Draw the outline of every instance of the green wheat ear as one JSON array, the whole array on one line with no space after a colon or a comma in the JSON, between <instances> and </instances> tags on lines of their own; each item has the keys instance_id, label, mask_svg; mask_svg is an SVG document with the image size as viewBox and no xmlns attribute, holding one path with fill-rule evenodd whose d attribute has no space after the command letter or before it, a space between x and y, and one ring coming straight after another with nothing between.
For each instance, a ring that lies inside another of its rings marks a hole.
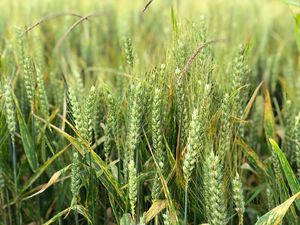
<instances>
[{"instance_id":1,"label":"green wheat ear","mask_svg":"<svg viewBox=\"0 0 300 225\"><path fill-rule=\"evenodd\" d=\"M95 139L98 140L102 135L102 129L100 124L103 123L105 115L105 109L104 105L106 105L105 94L106 92L104 87L102 86L100 86L96 88L96 97L94 110L93 117L93 128L95 136Z\"/></svg>"},{"instance_id":2,"label":"green wheat ear","mask_svg":"<svg viewBox=\"0 0 300 225\"><path fill-rule=\"evenodd\" d=\"M232 181L233 198L236 208L235 208L238 213L239 219L239 224L243 224L243 221L245 209L245 205L243 191L242 182L240 178L238 172L235 177Z\"/></svg>"},{"instance_id":3,"label":"green wheat ear","mask_svg":"<svg viewBox=\"0 0 300 225\"><path fill-rule=\"evenodd\" d=\"M129 161L134 159L135 150L139 140L140 124L142 115L141 100L142 87L140 83L135 84L137 85L132 86L132 98L130 103L131 109L130 107L129 118L128 132L127 135L126 146L124 164L125 176L126 174L126 170L128 167L128 163Z\"/></svg>"},{"instance_id":4,"label":"green wheat ear","mask_svg":"<svg viewBox=\"0 0 300 225\"><path fill-rule=\"evenodd\" d=\"M83 137L91 143L93 138L93 115L95 107L96 97L96 90L95 86L92 86L89 93L88 97L87 97L85 106L84 111L84 116L83 114L84 120L84 129L86 132L85 136Z\"/></svg>"},{"instance_id":5,"label":"green wheat ear","mask_svg":"<svg viewBox=\"0 0 300 225\"><path fill-rule=\"evenodd\" d=\"M46 92L46 90L44 82L43 74L41 70L37 65L36 68L36 73L37 87L38 95L40 103L41 111L43 116L48 117L49 115L49 105L48 98Z\"/></svg>"},{"instance_id":6,"label":"green wheat ear","mask_svg":"<svg viewBox=\"0 0 300 225\"><path fill-rule=\"evenodd\" d=\"M219 151L220 159L223 161L227 151L230 151L231 133L231 106L229 96L227 93L224 96L224 98L221 105L221 120L219 136L220 137L219 146Z\"/></svg>"},{"instance_id":7,"label":"green wheat ear","mask_svg":"<svg viewBox=\"0 0 300 225\"><path fill-rule=\"evenodd\" d=\"M34 75L34 71L32 63L29 57L25 57L24 62L23 68L24 74L24 81L26 93L28 100L31 105L33 105L34 91L35 82Z\"/></svg>"},{"instance_id":8,"label":"green wheat ear","mask_svg":"<svg viewBox=\"0 0 300 225\"><path fill-rule=\"evenodd\" d=\"M21 71L24 79L24 83L26 95L26 97L31 106L33 106L34 90L35 85L34 72L33 64L32 63L30 57L29 57L25 54L24 37L20 29L17 29L18 41L18 53L19 61L21 65Z\"/></svg>"},{"instance_id":9,"label":"green wheat ear","mask_svg":"<svg viewBox=\"0 0 300 225\"><path fill-rule=\"evenodd\" d=\"M82 128L83 124L82 120L80 120L81 115L81 111L78 100L77 99L76 95L73 89L71 88L69 88L69 95L72 111L74 118L75 126L79 131L81 126Z\"/></svg>"},{"instance_id":10,"label":"green wheat ear","mask_svg":"<svg viewBox=\"0 0 300 225\"><path fill-rule=\"evenodd\" d=\"M168 208L165 213L164 212L163 217L164 225L171 225L172 224L169 211Z\"/></svg>"},{"instance_id":11,"label":"green wheat ear","mask_svg":"<svg viewBox=\"0 0 300 225\"><path fill-rule=\"evenodd\" d=\"M232 69L232 82L231 93L235 93L232 103L233 101L233 112L240 118L242 118L245 105L245 100L247 99L247 95L248 91L244 89L249 87L244 87L247 83L249 70L248 66L246 63L246 48L242 45L241 45L237 54L233 62ZM245 132L245 126L244 124L240 124L238 130L238 132L241 138L244 138Z\"/></svg>"},{"instance_id":12,"label":"green wheat ear","mask_svg":"<svg viewBox=\"0 0 300 225\"><path fill-rule=\"evenodd\" d=\"M15 107L14 104L13 95L11 87L7 84L5 84L4 87L5 105L5 112L8 129L12 140L14 143L15 137L17 121L16 123Z\"/></svg>"},{"instance_id":13,"label":"green wheat ear","mask_svg":"<svg viewBox=\"0 0 300 225\"><path fill-rule=\"evenodd\" d=\"M187 183L190 179L191 175L201 151L204 147L205 141L205 126L207 122L207 119L209 103L208 99L211 87L208 83L204 88L203 98L202 98L200 106L200 111L197 107L194 111L192 115L192 118L189 129L189 134L187 144L187 151L184 157L183 164L183 173L186 181Z\"/></svg>"},{"instance_id":14,"label":"green wheat ear","mask_svg":"<svg viewBox=\"0 0 300 225\"><path fill-rule=\"evenodd\" d=\"M109 160L109 156L112 150L112 143L116 135L118 128L118 123L116 113L116 103L113 96L109 93L107 96L108 104L108 110L107 114L105 127L104 132L105 132L104 149L105 158L108 163Z\"/></svg>"},{"instance_id":15,"label":"green wheat ear","mask_svg":"<svg viewBox=\"0 0 300 225\"><path fill-rule=\"evenodd\" d=\"M72 200L75 206L77 203L77 196L79 195L80 187L80 182L81 184L80 177L80 167L79 154L77 150L75 149L73 149L73 160L71 168L71 191L73 198Z\"/></svg>"},{"instance_id":16,"label":"green wheat ear","mask_svg":"<svg viewBox=\"0 0 300 225\"><path fill-rule=\"evenodd\" d=\"M177 113L178 121L180 125L181 135L181 143L182 149L186 144L186 143L188 136L189 120L190 120L189 115L189 106L188 101L185 84L187 83L185 81L181 81L176 87L176 101L178 109L177 108ZM179 77L181 72L181 71L178 67L175 69L175 73L176 77Z\"/></svg>"},{"instance_id":17,"label":"green wheat ear","mask_svg":"<svg viewBox=\"0 0 300 225\"><path fill-rule=\"evenodd\" d=\"M132 42L130 38L128 37L126 37L124 43L124 49L126 56L126 61L130 68L132 69L133 67L134 59L133 55Z\"/></svg>"},{"instance_id":18,"label":"green wheat ear","mask_svg":"<svg viewBox=\"0 0 300 225\"><path fill-rule=\"evenodd\" d=\"M82 110L80 106L77 98L73 89L71 87L69 90L69 94L71 105L72 110L75 122L75 128L76 128L83 139L88 140L89 135L88 130L87 120L85 119L85 115L87 114L82 114ZM80 141L82 141L81 139Z\"/></svg>"},{"instance_id":19,"label":"green wheat ear","mask_svg":"<svg viewBox=\"0 0 300 225\"><path fill-rule=\"evenodd\" d=\"M210 55L211 53L210 46L206 47L208 48L205 48L200 52L199 57L200 66L200 70L202 74L205 74L206 71L209 70L210 64L210 62L212 58ZM207 18L205 16L201 16L200 20L200 24L199 41L203 44L207 42L208 32Z\"/></svg>"},{"instance_id":20,"label":"green wheat ear","mask_svg":"<svg viewBox=\"0 0 300 225\"><path fill-rule=\"evenodd\" d=\"M165 166L165 154L163 140L162 127L162 92L160 88L155 88L154 90L152 104L152 111L151 126L152 136L153 148L154 154L159 166L161 171L164 172ZM161 186L161 182L158 171L156 172L153 183L151 193L152 200L158 199L159 197Z\"/></svg>"},{"instance_id":21,"label":"green wheat ear","mask_svg":"<svg viewBox=\"0 0 300 225\"><path fill-rule=\"evenodd\" d=\"M156 173L154 178L152 187L151 192L152 201L154 201L159 198L160 191L161 187L161 183L160 178L158 173Z\"/></svg>"},{"instance_id":22,"label":"green wheat ear","mask_svg":"<svg viewBox=\"0 0 300 225\"><path fill-rule=\"evenodd\" d=\"M152 121L151 119L152 132L153 150L158 161L159 165L163 171L165 160L163 146L163 137L162 130L161 125L162 127L161 116L162 94L160 89L155 87L154 94L152 105Z\"/></svg>"},{"instance_id":23,"label":"green wheat ear","mask_svg":"<svg viewBox=\"0 0 300 225\"><path fill-rule=\"evenodd\" d=\"M199 113L198 109L195 109L193 113L191 122L190 127L190 133L188 138L188 142L187 151L184 157L183 164L183 171L184 177L187 183L190 179L191 175L196 163L199 153L200 150L203 146L200 139L199 140L199 135L201 131L201 126L199 122Z\"/></svg>"},{"instance_id":24,"label":"green wheat ear","mask_svg":"<svg viewBox=\"0 0 300 225\"><path fill-rule=\"evenodd\" d=\"M72 204L77 205L77 198L79 194L81 181L80 178L80 165L79 154L77 150L73 148L73 154L71 170L71 176L72 174L71 181L71 186L72 200ZM76 129L80 132L82 131L83 123L84 122L80 119L81 117L81 112L78 101L74 92L70 87L69 92L69 94L71 106L73 114L75 121L75 125Z\"/></svg>"},{"instance_id":25,"label":"green wheat ear","mask_svg":"<svg viewBox=\"0 0 300 225\"><path fill-rule=\"evenodd\" d=\"M203 179L204 187L204 194L206 214L207 222L212 225L222 225L227 224L227 209L226 205L224 189L223 184L223 169L220 163L219 157L211 150L206 156L204 163L204 175Z\"/></svg>"},{"instance_id":26,"label":"green wheat ear","mask_svg":"<svg viewBox=\"0 0 300 225\"><path fill-rule=\"evenodd\" d=\"M135 219L135 210L137 198L137 180L136 173L135 164L133 160L130 160L128 167L129 173L129 186L128 190L130 203L131 211L132 218Z\"/></svg>"},{"instance_id":27,"label":"green wheat ear","mask_svg":"<svg viewBox=\"0 0 300 225\"><path fill-rule=\"evenodd\" d=\"M274 208L275 204L274 197L271 187L268 185L267 184L266 192L266 196L267 200L268 210L270 210Z\"/></svg>"},{"instance_id":28,"label":"green wheat ear","mask_svg":"<svg viewBox=\"0 0 300 225\"><path fill-rule=\"evenodd\" d=\"M71 68L74 78L75 82L75 86L77 91L79 95L77 96L84 96L84 85L83 80L79 71L79 70L75 64L73 64L72 63ZM75 58L74 61L75 63Z\"/></svg>"}]
</instances>

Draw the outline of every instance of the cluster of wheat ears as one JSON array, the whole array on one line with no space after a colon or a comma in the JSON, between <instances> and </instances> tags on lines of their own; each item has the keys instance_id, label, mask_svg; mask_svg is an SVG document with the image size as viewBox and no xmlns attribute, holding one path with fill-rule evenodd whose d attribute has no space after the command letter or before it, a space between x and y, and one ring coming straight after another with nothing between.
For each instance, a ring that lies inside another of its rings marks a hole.
<instances>
[{"instance_id":1,"label":"cluster of wheat ears","mask_svg":"<svg viewBox=\"0 0 300 225\"><path fill-rule=\"evenodd\" d=\"M239 224L300 224L300 123L299 18L297 3L286 4L279 0L265 1L159 1L141 2L131 6L125 1L76 1L72 4L46 0L23 3L16 1L4 1L0 18L0 224L112 224L130 225L161 224L208 224L212 225ZM76 8L79 13L69 13Z\"/></svg>"}]
</instances>

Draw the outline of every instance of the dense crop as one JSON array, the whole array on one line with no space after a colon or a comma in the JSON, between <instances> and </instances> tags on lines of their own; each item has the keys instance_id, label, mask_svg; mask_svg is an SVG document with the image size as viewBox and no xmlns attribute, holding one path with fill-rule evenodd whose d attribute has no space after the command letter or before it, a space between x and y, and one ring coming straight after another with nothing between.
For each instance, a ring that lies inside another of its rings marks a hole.
<instances>
[{"instance_id":1,"label":"dense crop","mask_svg":"<svg viewBox=\"0 0 300 225\"><path fill-rule=\"evenodd\" d=\"M4 1L0 1L0 18L0 224L141 224L209 224L214 225L233 224L300 224L300 123L299 16L295 2L290 5L277 0L231 1L150 1L144 9L147 1L59 1L55 0L35 1Z\"/></svg>"}]
</instances>

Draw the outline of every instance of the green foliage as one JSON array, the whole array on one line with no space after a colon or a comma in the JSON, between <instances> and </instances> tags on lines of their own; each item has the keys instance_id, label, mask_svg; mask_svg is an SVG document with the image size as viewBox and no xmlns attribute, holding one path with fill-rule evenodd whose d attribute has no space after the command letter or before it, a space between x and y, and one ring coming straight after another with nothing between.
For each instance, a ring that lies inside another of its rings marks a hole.
<instances>
[{"instance_id":1,"label":"green foliage","mask_svg":"<svg viewBox=\"0 0 300 225\"><path fill-rule=\"evenodd\" d=\"M94 0L65 2L57 0L21 2L2 0L0 4L1 11L0 18L0 224L137 224L141 225L178 224L240 224L299 224L300 131L299 112L300 83L299 70L299 3L288 1L292 14L281 1L256 0L234 1L153 1L142 14L143 1L98 1Z\"/></svg>"}]
</instances>

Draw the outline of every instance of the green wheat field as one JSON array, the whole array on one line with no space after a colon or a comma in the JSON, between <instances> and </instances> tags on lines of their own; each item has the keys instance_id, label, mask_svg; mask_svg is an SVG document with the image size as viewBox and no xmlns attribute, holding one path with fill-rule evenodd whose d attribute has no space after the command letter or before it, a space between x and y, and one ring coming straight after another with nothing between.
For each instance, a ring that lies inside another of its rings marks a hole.
<instances>
[{"instance_id":1,"label":"green wheat field","mask_svg":"<svg viewBox=\"0 0 300 225\"><path fill-rule=\"evenodd\" d=\"M0 225L38 225L42 224L75 225L208 225L300 225L300 2L296 0L84 0L0 0Z\"/></svg>"}]
</instances>

